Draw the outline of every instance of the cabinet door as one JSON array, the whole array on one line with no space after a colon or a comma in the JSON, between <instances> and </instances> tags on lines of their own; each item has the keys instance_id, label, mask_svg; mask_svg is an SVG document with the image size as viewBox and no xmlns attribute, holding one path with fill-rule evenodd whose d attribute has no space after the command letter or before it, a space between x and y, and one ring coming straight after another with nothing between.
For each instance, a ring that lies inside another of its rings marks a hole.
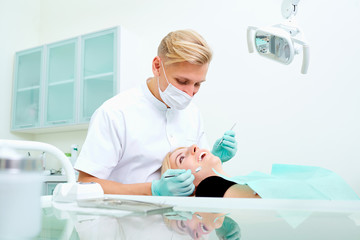
<instances>
[{"instance_id":1,"label":"cabinet door","mask_svg":"<svg viewBox=\"0 0 360 240\"><path fill-rule=\"evenodd\" d=\"M75 98L77 73L76 69L77 59L77 39L73 39L57 43L48 46L47 51L46 77L45 86L46 91L45 98L45 125L61 125L75 122L75 113L76 109Z\"/></svg>"},{"instance_id":2,"label":"cabinet door","mask_svg":"<svg viewBox=\"0 0 360 240\"><path fill-rule=\"evenodd\" d=\"M96 109L105 101L113 96L116 92L116 82L117 46L116 42L117 36L117 28L93 34L86 35L82 37L82 53L81 76L81 86L80 119L81 122L88 122Z\"/></svg>"},{"instance_id":3,"label":"cabinet door","mask_svg":"<svg viewBox=\"0 0 360 240\"><path fill-rule=\"evenodd\" d=\"M12 117L12 129L24 129L38 127L40 123L40 103L42 75L43 53L43 46L25 51L19 52L16 54L14 74L13 102Z\"/></svg>"}]
</instances>

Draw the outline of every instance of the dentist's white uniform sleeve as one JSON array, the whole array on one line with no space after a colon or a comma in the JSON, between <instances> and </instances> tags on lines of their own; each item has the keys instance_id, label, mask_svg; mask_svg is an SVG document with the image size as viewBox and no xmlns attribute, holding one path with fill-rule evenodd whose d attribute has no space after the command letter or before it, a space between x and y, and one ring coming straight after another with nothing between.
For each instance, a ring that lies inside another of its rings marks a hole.
<instances>
[{"instance_id":1,"label":"dentist's white uniform sleeve","mask_svg":"<svg viewBox=\"0 0 360 240\"><path fill-rule=\"evenodd\" d=\"M74 167L76 169L87 173L98 178L107 179L120 160L123 153L123 148L125 131L124 120L121 111L113 112L115 111L107 111L101 106L92 116L86 140Z\"/></svg>"}]
</instances>

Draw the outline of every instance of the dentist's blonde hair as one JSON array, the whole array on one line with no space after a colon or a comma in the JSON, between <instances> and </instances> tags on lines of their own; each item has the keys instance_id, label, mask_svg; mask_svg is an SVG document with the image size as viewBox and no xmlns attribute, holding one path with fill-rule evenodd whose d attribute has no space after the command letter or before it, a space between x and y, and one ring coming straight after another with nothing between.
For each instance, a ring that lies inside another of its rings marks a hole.
<instances>
[{"instance_id":1,"label":"dentist's blonde hair","mask_svg":"<svg viewBox=\"0 0 360 240\"><path fill-rule=\"evenodd\" d=\"M188 62L192 64L202 65L210 63L212 56L212 52L209 46L203 37L194 30L180 30L172 32L165 36L162 40L158 48L158 54L161 58L165 58L165 64L169 64L181 62Z\"/></svg>"}]
</instances>

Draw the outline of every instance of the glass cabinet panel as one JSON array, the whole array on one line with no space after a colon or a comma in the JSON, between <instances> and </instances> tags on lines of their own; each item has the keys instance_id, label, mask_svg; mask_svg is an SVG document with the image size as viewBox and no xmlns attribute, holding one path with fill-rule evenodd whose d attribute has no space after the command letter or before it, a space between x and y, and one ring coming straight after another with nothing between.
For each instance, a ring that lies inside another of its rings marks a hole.
<instances>
[{"instance_id":1,"label":"glass cabinet panel","mask_svg":"<svg viewBox=\"0 0 360 240\"><path fill-rule=\"evenodd\" d=\"M38 125L39 123L39 88L35 88L37 89L31 89L17 92L17 99L15 107L15 128L21 128L34 127Z\"/></svg>"},{"instance_id":2,"label":"glass cabinet panel","mask_svg":"<svg viewBox=\"0 0 360 240\"><path fill-rule=\"evenodd\" d=\"M47 111L46 118L46 124L62 124L67 123L74 122L74 82L67 83L62 84L49 86L48 91Z\"/></svg>"},{"instance_id":3,"label":"glass cabinet panel","mask_svg":"<svg viewBox=\"0 0 360 240\"><path fill-rule=\"evenodd\" d=\"M75 76L75 70L76 72L75 65L76 61L75 57L76 53L76 39L70 41L53 45L48 45L48 80L49 84L53 83L62 82L65 80L74 80Z\"/></svg>"},{"instance_id":4,"label":"glass cabinet panel","mask_svg":"<svg viewBox=\"0 0 360 240\"><path fill-rule=\"evenodd\" d=\"M96 109L104 102L115 95L118 91L119 71L120 47L119 43L120 27L115 27L110 29L88 34L26 50L17 52L15 58L11 130L14 131L35 133L40 132L62 131L66 129L84 129Z\"/></svg>"},{"instance_id":5,"label":"glass cabinet panel","mask_svg":"<svg viewBox=\"0 0 360 240\"><path fill-rule=\"evenodd\" d=\"M113 90L114 92L113 83L113 74L108 76L104 76L98 78L88 79L84 82L83 89L84 100L83 109L83 120L88 121L97 108L105 101L113 96Z\"/></svg>"},{"instance_id":6,"label":"glass cabinet panel","mask_svg":"<svg viewBox=\"0 0 360 240\"><path fill-rule=\"evenodd\" d=\"M115 86L116 82L116 59L117 55L116 34L116 29L109 30L84 36L82 40L82 54L83 58L82 69L81 105L82 109L80 115L80 120L83 122L88 122L95 110L105 101L114 96L116 90Z\"/></svg>"},{"instance_id":7,"label":"glass cabinet panel","mask_svg":"<svg viewBox=\"0 0 360 240\"><path fill-rule=\"evenodd\" d=\"M112 73L114 70L114 54L115 56L114 47L114 38L115 32L111 32L106 34L100 34L99 36L84 38L84 43L83 47L84 51L84 70L83 74L85 78L100 74L108 73Z\"/></svg>"},{"instance_id":8,"label":"glass cabinet panel","mask_svg":"<svg viewBox=\"0 0 360 240\"><path fill-rule=\"evenodd\" d=\"M75 122L75 97L76 77L77 45L77 38L48 46L47 59L47 73L46 90L45 113L45 125L55 125L71 123Z\"/></svg>"},{"instance_id":9,"label":"glass cabinet panel","mask_svg":"<svg viewBox=\"0 0 360 240\"><path fill-rule=\"evenodd\" d=\"M22 89L32 87L39 87L41 79L42 49L40 50L34 50L34 52L24 53L23 55L19 55L18 58L17 81L17 87L18 89Z\"/></svg>"},{"instance_id":10,"label":"glass cabinet panel","mask_svg":"<svg viewBox=\"0 0 360 240\"><path fill-rule=\"evenodd\" d=\"M41 72L42 72L43 47L17 53L15 66L14 77L15 80L14 85L14 91L13 95L14 99L13 104L13 112L12 129L20 129L38 126L40 121L39 117L40 105L40 94L41 90L40 87L42 76Z\"/></svg>"}]
</instances>

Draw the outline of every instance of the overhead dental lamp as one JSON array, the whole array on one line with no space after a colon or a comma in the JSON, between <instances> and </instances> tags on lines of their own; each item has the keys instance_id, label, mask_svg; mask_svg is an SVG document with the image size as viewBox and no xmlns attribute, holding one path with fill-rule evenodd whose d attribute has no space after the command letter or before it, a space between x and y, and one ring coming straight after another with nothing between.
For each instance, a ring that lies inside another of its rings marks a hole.
<instances>
[{"instance_id":1,"label":"overhead dental lamp","mask_svg":"<svg viewBox=\"0 0 360 240\"><path fill-rule=\"evenodd\" d=\"M299 0L284 0L282 4L282 15L286 20L282 23L267 27L260 28L249 26L247 30L247 35L248 51L253 54L254 50L254 46L258 53L262 56L276 61L286 65L290 64L296 54L300 54L301 50L299 46L302 46L302 50L303 58L301 72L302 74L306 74L308 70L310 57L309 46L304 39L301 31L295 23L294 17L297 13Z\"/></svg>"}]
</instances>

